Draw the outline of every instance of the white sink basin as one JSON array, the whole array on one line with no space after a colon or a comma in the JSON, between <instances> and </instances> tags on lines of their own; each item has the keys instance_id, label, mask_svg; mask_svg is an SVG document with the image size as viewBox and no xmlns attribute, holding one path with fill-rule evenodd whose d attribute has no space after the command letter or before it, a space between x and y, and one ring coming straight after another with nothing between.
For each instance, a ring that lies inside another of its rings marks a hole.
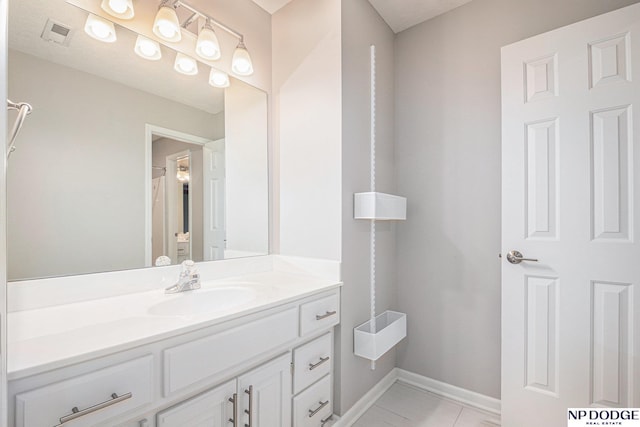
<instances>
[{"instance_id":1,"label":"white sink basin","mask_svg":"<svg viewBox=\"0 0 640 427\"><path fill-rule=\"evenodd\" d=\"M167 295L167 300L156 304L150 307L149 313L153 315L166 316L180 316L197 315L230 309L248 302L252 300L256 297L256 291L252 288L241 286L220 286L222 287L207 288L184 292L173 295Z\"/></svg>"}]
</instances>

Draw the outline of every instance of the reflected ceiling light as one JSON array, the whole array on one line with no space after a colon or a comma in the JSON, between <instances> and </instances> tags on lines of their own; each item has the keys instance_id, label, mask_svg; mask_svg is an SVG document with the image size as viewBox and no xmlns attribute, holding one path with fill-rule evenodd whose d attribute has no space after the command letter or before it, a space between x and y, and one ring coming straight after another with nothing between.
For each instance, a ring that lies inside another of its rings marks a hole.
<instances>
[{"instance_id":1,"label":"reflected ceiling light","mask_svg":"<svg viewBox=\"0 0 640 427\"><path fill-rule=\"evenodd\" d=\"M242 39L240 41L234 52L232 59L232 71L236 74L242 76L247 76L252 74L254 70L250 56Z\"/></svg>"},{"instance_id":2,"label":"reflected ceiling light","mask_svg":"<svg viewBox=\"0 0 640 427\"><path fill-rule=\"evenodd\" d=\"M187 182L190 180L189 169L187 166L179 166L177 171L176 178L181 182Z\"/></svg>"},{"instance_id":3,"label":"reflected ceiling light","mask_svg":"<svg viewBox=\"0 0 640 427\"><path fill-rule=\"evenodd\" d=\"M212 68L210 72L209 79L209 84L215 87L221 88L225 88L230 86L229 76L225 73L216 69Z\"/></svg>"},{"instance_id":4,"label":"reflected ceiling light","mask_svg":"<svg viewBox=\"0 0 640 427\"><path fill-rule=\"evenodd\" d=\"M84 27L85 32L91 37L97 40L105 42L116 42L116 34L114 24L111 22L95 15L89 14Z\"/></svg>"},{"instance_id":5,"label":"reflected ceiling light","mask_svg":"<svg viewBox=\"0 0 640 427\"><path fill-rule=\"evenodd\" d=\"M188 56L181 53L177 53L176 59L174 65L174 69L180 73L187 75L195 75L198 73L198 69L196 60Z\"/></svg>"},{"instance_id":6,"label":"reflected ceiling light","mask_svg":"<svg viewBox=\"0 0 640 427\"><path fill-rule=\"evenodd\" d=\"M102 0L101 7L104 11L117 18L124 19L132 19L134 16L134 12L132 0Z\"/></svg>"},{"instance_id":7,"label":"reflected ceiling light","mask_svg":"<svg viewBox=\"0 0 640 427\"><path fill-rule=\"evenodd\" d=\"M154 21L153 28L153 33L157 36L166 41L173 42L177 42L181 40L181 30L180 25L176 11L174 7L162 4L159 8Z\"/></svg>"},{"instance_id":8,"label":"reflected ceiling light","mask_svg":"<svg viewBox=\"0 0 640 427\"><path fill-rule=\"evenodd\" d=\"M216 35L212 27L209 19L208 18L205 24L198 34L196 45L196 54L206 60L216 60L220 58L221 54L219 43Z\"/></svg>"},{"instance_id":9,"label":"reflected ceiling light","mask_svg":"<svg viewBox=\"0 0 640 427\"><path fill-rule=\"evenodd\" d=\"M138 35L136 41L134 50L136 54L145 59L152 60L158 60L162 57L159 43L153 40L147 38L141 35Z\"/></svg>"}]
</instances>

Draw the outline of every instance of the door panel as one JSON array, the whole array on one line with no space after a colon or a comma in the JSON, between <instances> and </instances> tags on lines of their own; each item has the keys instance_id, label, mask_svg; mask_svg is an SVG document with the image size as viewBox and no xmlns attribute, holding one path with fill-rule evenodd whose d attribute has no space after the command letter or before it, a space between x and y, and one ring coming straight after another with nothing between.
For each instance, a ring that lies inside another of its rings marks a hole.
<instances>
[{"instance_id":1,"label":"door panel","mask_svg":"<svg viewBox=\"0 0 640 427\"><path fill-rule=\"evenodd\" d=\"M639 242L640 154L636 135L640 135L638 111L640 99L640 3L510 45L502 49L503 166L502 253L517 249L525 257L539 260L511 264L503 257L502 282L502 388L503 426L529 427L544 425L566 425L566 408L595 406L640 407L640 314L640 246Z\"/></svg>"}]
</instances>

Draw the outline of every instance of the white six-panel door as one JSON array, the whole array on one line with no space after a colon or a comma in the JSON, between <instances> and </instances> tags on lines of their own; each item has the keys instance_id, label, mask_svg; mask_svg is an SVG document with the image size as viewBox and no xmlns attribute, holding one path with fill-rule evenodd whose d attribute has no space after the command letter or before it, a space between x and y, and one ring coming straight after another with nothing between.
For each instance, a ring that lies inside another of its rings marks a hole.
<instances>
[{"instance_id":1,"label":"white six-panel door","mask_svg":"<svg viewBox=\"0 0 640 427\"><path fill-rule=\"evenodd\" d=\"M597 406L640 407L640 155L640 3L628 7L507 46L502 51L502 152L503 158L502 261L502 417L504 427L565 426L567 408ZM538 259L512 264L505 257L510 250L518 250L524 258Z\"/></svg>"}]
</instances>

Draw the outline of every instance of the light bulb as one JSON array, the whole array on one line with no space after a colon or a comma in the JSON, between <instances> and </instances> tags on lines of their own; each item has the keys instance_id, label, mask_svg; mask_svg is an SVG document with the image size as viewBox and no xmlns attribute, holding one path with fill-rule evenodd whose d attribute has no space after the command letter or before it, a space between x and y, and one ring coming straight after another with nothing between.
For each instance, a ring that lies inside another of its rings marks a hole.
<instances>
[{"instance_id":1,"label":"light bulb","mask_svg":"<svg viewBox=\"0 0 640 427\"><path fill-rule=\"evenodd\" d=\"M116 42L116 35L115 28L112 22L106 20L93 14L89 14L84 27L85 32L91 37L97 40L105 42Z\"/></svg>"},{"instance_id":2,"label":"light bulb","mask_svg":"<svg viewBox=\"0 0 640 427\"><path fill-rule=\"evenodd\" d=\"M238 45L233 55L232 60L232 70L235 74L243 76L247 76L253 74L253 67L251 59L249 54L242 40L241 40Z\"/></svg>"},{"instance_id":3,"label":"light bulb","mask_svg":"<svg viewBox=\"0 0 640 427\"><path fill-rule=\"evenodd\" d=\"M101 7L103 10L111 15L120 19L132 19L134 16L134 12L132 0L102 0Z\"/></svg>"},{"instance_id":4,"label":"light bulb","mask_svg":"<svg viewBox=\"0 0 640 427\"><path fill-rule=\"evenodd\" d=\"M216 60L220 58L221 54L218 40L216 34L208 23L200 30L196 44L196 53L201 57L208 60Z\"/></svg>"},{"instance_id":5,"label":"light bulb","mask_svg":"<svg viewBox=\"0 0 640 427\"><path fill-rule=\"evenodd\" d=\"M127 1L125 0L109 0L108 4L111 8L111 9L120 14L124 13L127 9L128 8Z\"/></svg>"},{"instance_id":6,"label":"light bulb","mask_svg":"<svg viewBox=\"0 0 640 427\"><path fill-rule=\"evenodd\" d=\"M215 87L224 88L230 86L229 76L225 73L221 71L212 68L210 72L209 79L209 84Z\"/></svg>"},{"instance_id":7,"label":"light bulb","mask_svg":"<svg viewBox=\"0 0 640 427\"><path fill-rule=\"evenodd\" d=\"M155 60L159 60L161 57L161 52L159 43L153 40L151 40L141 35L138 35L136 41L134 52L144 59Z\"/></svg>"},{"instance_id":8,"label":"light bulb","mask_svg":"<svg viewBox=\"0 0 640 427\"><path fill-rule=\"evenodd\" d=\"M177 42L181 40L181 35L180 24L175 9L169 6L163 6L159 8L154 21L153 31L157 36L166 41L173 42Z\"/></svg>"},{"instance_id":9,"label":"light bulb","mask_svg":"<svg viewBox=\"0 0 640 427\"><path fill-rule=\"evenodd\" d=\"M186 75L195 75L198 73L197 62L192 58L188 56L178 52L174 65L174 69L179 72Z\"/></svg>"}]
</instances>

